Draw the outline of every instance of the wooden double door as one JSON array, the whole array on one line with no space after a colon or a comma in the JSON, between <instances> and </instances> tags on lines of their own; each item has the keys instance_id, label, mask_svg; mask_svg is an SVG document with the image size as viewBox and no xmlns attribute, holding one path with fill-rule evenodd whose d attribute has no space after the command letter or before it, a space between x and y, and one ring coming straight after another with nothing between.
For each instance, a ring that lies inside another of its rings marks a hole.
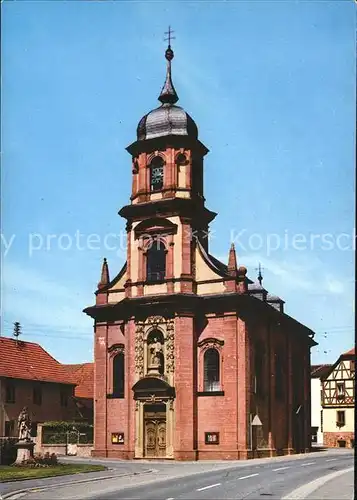
<instances>
[{"instance_id":1,"label":"wooden double door","mask_svg":"<svg viewBox=\"0 0 357 500\"><path fill-rule=\"evenodd\" d=\"M166 409L165 405L151 405L149 406L145 406L144 417L144 454L146 458L166 458Z\"/></svg>"}]
</instances>

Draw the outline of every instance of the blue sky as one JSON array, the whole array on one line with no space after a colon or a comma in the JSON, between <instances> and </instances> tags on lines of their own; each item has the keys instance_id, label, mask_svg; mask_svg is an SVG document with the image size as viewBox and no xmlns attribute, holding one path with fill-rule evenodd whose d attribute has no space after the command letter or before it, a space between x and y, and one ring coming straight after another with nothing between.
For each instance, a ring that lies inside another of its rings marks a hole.
<instances>
[{"instance_id":1,"label":"blue sky","mask_svg":"<svg viewBox=\"0 0 357 500\"><path fill-rule=\"evenodd\" d=\"M2 65L3 76L2 145L2 334L11 335L13 321L21 321L24 340L39 342L62 363L92 361L92 322L81 310L93 302L103 257L107 256L112 278L120 269L125 259L124 249L108 250L102 245L105 234L123 232L125 223L116 212L129 201L131 186L131 162L125 147L135 140L136 127L140 117L155 107L165 74L163 34L170 23L175 31L173 71L174 83L182 105L197 122L201 140L210 150L205 163L205 192L207 208L219 213L212 226L210 249L215 256L227 262L230 241L235 238L239 265L247 265L250 277L255 278L258 262L263 263L265 288L286 300L286 312L316 331L319 346L312 351L312 362L331 362L354 344L354 269L353 265L355 104L355 3L351 1L280 2L250 2L54 2L8 1L3 4ZM76 231L84 237L95 233L102 240L90 250L74 244ZM300 234L304 242L297 245L292 238Z\"/></svg>"}]
</instances>

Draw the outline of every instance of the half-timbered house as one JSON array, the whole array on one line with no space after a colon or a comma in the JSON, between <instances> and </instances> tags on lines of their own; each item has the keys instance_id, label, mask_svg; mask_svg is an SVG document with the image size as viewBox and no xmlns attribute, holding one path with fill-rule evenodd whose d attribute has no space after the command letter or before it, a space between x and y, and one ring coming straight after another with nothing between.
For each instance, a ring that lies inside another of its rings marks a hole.
<instances>
[{"instance_id":1,"label":"half-timbered house","mask_svg":"<svg viewBox=\"0 0 357 500\"><path fill-rule=\"evenodd\" d=\"M322 388L323 428L323 441L325 446L332 447L344 446L347 447L354 447L354 417L355 395L355 348L342 354L325 375L321 378Z\"/></svg>"}]
</instances>

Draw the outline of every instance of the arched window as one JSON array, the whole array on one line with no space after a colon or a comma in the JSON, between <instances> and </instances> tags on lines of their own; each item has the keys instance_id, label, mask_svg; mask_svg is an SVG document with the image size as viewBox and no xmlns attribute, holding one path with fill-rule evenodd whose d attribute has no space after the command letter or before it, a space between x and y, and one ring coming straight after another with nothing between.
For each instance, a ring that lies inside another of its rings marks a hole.
<instances>
[{"instance_id":1,"label":"arched window","mask_svg":"<svg viewBox=\"0 0 357 500\"><path fill-rule=\"evenodd\" d=\"M147 252L147 282L159 282L165 280L166 264L166 251L165 246L162 241L158 240L154 240L151 245Z\"/></svg>"},{"instance_id":2,"label":"arched window","mask_svg":"<svg viewBox=\"0 0 357 500\"><path fill-rule=\"evenodd\" d=\"M214 348L208 348L204 354L204 391L209 391L209 392L221 390L220 385L220 356L218 351Z\"/></svg>"},{"instance_id":3,"label":"arched window","mask_svg":"<svg viewBox=\"0 0 357 500\"><path fill-rule=\"evenodd\" d=\"M125 364L124 353L118 353L113 360L113 396L120 398L124 398L124 393L125 371Z\"/></svg>"},{"instance_id":4,"label":"arched window","mask_svg":"<svg viewBox=\"0 0 357 500\"><path fill-rule=\"evenodd\" d=\"M155 156L151 162L150 167L150 187L151 191L158 191L162 190L163 186L164 174L164 163L163 159L159 156Z\"/></svg>"}]
</instances>

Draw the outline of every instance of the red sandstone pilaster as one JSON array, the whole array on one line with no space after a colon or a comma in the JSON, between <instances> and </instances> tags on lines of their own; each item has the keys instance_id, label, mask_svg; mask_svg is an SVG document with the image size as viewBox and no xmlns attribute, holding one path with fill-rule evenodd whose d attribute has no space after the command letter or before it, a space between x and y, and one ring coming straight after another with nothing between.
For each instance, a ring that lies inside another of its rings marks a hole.
<instances>
[{"instance_id":1,"label":"red sandstone pilaster","mask_svg":"<svg viewBox=\"0 0 357 500\"><path fill-rule=\"evenodd\" d=\"M182 269L181 278L192 278L191 254L191 226L190 221L184 218L181 218L182 228ZM185 281L187 280L181 282L181 292L192 292L192 281Z\"/></svg>"},{"instance_id":2,"label":"red sandstone pilaster","mask_svg":"<svg viewBox=\"0 0 357 500\"><path fill-rule=\"evenodd\" d=\"M287 376L288 374L287 388L288 392L287 397L287 402L286 415L288 427L288 438L287 443L288 453L291 453L293 450L293 383L292 360L292 340L290 331L287 336L287 348L288 354L287 358L288 362L288 370Z\"/></svg>"},{"instance_id":3,"label":"red sandstone pilaster","mask_svg":"<svg viewBox=\"0 0 357 500\"><path fill-rule=\"evenodd\" d=\"M132 388L135 382L135 334L136 326L134 320L130 320L126 325L125 334L127 338L126 376L125 396L127 403L128 412L127 433L128 444L127 451L129 460L134 458L135 442L135 401L133 397L133 393Z\"/></svg>"},{"instance_id":4,"label":"red sandstone pilaster","mask_svg":"<svg viewBox=\"0 0 357 500\"><path fill-rule=\"evenodd\" d=\"M108 293L104 291L105 292L101 292L96 295L96 305L102 305L107 303L108 301Z\"/></svg>"},{"instance_id":5,"label":"red sandstone pilaster","mask_svg":"<svg viewBox=\"0 0 357 500\"><path fill-rule=\"evenodd\" d=\"M164 169L164 189L172 190L173 184L174 156L174 152L173 148L167 148L166 152L165 153L166 159L166 163ZM170 191L166 191L164 194L164 197L170 195Z\"/></svg>"},{"instance_id":6,"label":"red sandstone pilaster","mask_svg":"<svg viewBox=\"0 0 357 500\"><path fill-rule=\"evenodd\" d=\"M193 167L192 155L190 151L187 152L188 163L186 167L186 185L185 187L191 191L192 187L192 179L193 171L192 173ZM191 195L192 197L192 192Z\"/></svg>"},{"instance_id":7,"label":"red sandstone pilaster","mask_svg":"<svg viewBox=\"0 0 357 500\"><path fill-rule=\"evenodd\" d=\"M307 453L311 446L311 384L311 378L310 353L310 349L307 344L304 348L304 411L304 448Z\"/></svg>"},{"instance_id":8,"label":"red sandstone pilaster","mask_svg":"<svg viewBox=\"0 0 357 500\"><path fill-rule=\"evenodd\" d=\"M131 274L131 225L128 225L127 228L127 273L126 271L127 276L127 280L125 290L125 296L127 297L131 297L131 283L132 279Z\"/></svg>"},{"instance_id":9,"label":"red sandstone pilaster","mask_svg":"<svg viewBox=\"0 0 357 500\"><path fill-rule=\"evenodd\" d=\"M144 192L146 191L147 179L148 171L146 157L146 153L141 153L139 156L139 161L138 182L138 188L137 193Z\"/></svg>"},{"instance_id":10,"label":"red sandstone pilaster","mask_svg":"<svg viewBox=\"0 0 357 500\"><path fill-rule=\"evenodd\" d=\"M166 279L171 280L173 281L167 281L167 292L170 293L174 293L174 284L173 280L174 276L174 246L173 235L168 235L167 240L168 249L167 256L166 265L167 263L166 272Z\"/></svg>"},{"instance_id":11,"label":"red sandstone pilaster","mask_svg":"<svg viewBox=\"0 0 357 500\"><path fill-rule=\"evenodd\" d=\"M269 357L270 372L269 389L269 405L270 409L269 414L269 430L268 445L271 450L275 450L275 422L274 418L275 416L275 346L274 337L271 325L268 325L269 331L268 329Z\"/></svg>"},{"instance_id":12,"label":"red sandstone pilaster","mask_svg":"<svg viewBox=\"0 0 357 500\"><path fill-rule=\"evenodd\" d=\"M174 453L176 460L196 460L196 451L195 434L196 434L194 413L195 405L194 399L197 386L194 370L195 364L194 359L196 352L194 338L193 317L176 317L175 322L175 385L176 391L175 414Z\"/></svg>"},{"instance_id":13,"label":"red sandstone pilaster","mask_svg":"<svg viewBox=\"0 0 357 500\"><path fill-rule=\"evenodd\" d=\"M95 338L94 353L95 357L94 382L94 437L94 452L102 450L106 450L107 446L107 440L106 442L107 432L107 357L108 333L106 324L97 324L95 327Z\"/></svg>"},{"instance_id":14,"label":"red sandstone pilaster","mask_svg":"<svg viewBox=\"0 0 357 500\"><path fill-rule=\"evenodd\" d=\"M239 388L238 397L238 449L241 454L245 454L247 450L248 424L249 402L249 343L247 331L245 323L240 319L238 319L238 384Z\"/></svg>"}]
</instances>

